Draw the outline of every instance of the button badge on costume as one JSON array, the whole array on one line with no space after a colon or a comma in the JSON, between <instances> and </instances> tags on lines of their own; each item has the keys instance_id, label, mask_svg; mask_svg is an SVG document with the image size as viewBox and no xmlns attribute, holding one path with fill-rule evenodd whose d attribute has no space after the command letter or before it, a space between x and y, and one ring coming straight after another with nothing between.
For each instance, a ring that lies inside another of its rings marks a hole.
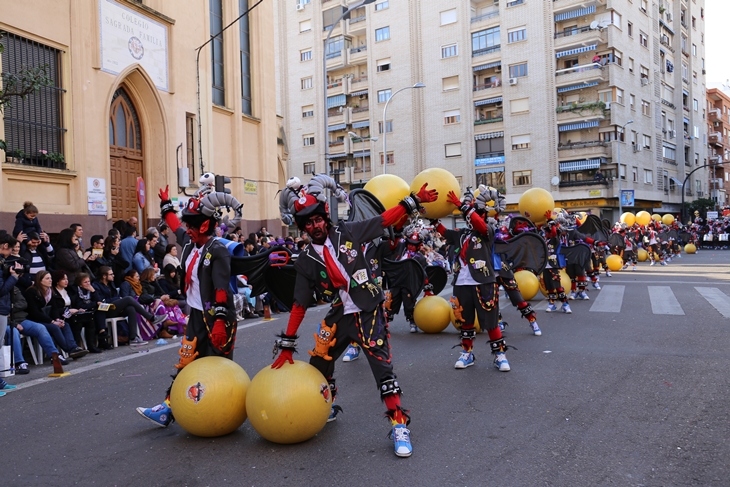
<instances>
[{"instance_id":1,"label":"button badge on costume","mask_svg":"<svg viewBox=\"0 0 730 487\"><path fill-rule=\"evenodd\" d=\"M186 394L187 398L191 400L196 404L202 399L205 393L205 387L199 382L189 387Z\"/></svg>"}]
</instances>

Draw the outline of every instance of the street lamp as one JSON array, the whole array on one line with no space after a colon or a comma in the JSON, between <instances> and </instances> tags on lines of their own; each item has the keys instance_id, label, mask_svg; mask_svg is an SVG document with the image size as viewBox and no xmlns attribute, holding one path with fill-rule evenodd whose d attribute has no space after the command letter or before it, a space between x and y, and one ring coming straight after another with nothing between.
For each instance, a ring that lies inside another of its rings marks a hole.
<instances>
[{"instance_id":1,"label":"street lamp","mask_svg":"<svg viewBox=\"0 0 730 487\"><path fill-rule=\"evenodd\" d=\"M388 106L391 100L399 93L407 89L418 89L425 88L425 84L419 82L411 86L405 87L398 90L390 96L385 105L383 115L383 170L383 174L387 174L387 112Z\"/></svg>"},{"instance_id":2,"label":"street lamp","mask_svg":"<svg viewBox=\"0 0 730 487\"><path fill-rule=\"evenodd\" d=\"M323 83L324 125L324 153L325 173L327 173L327 167L329 160L329 146L328 123L327 89L327 48L331 35L334 30L336 25L343 20L349 19L352 12L361 7L372 3L376 0L363 0L348 7L337 20L332 25L324 42L323 53Z\"/></svg>"},{"instance_id":3,"label":"street lamp","mask_svg":"<svg viewBox=\"0 0 730 487\"><path fill-rule=\"evenodd\" d=\"M623 213L622 201L621 186L621 178L620 171L621 167L620 160L620 140L617 134L617 175L618 177L617 181L618 187L618 219L620 220L621 216ZM625 135L625 127L628 125L633 123L633 120L630 120L620 127Z\"/></svg>"}]
</instances>

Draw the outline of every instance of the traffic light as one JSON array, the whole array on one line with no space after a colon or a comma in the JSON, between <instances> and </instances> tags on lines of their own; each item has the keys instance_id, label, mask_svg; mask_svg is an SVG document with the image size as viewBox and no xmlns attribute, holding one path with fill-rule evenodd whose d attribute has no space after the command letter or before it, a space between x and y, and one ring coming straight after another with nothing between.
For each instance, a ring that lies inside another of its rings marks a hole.
<instances>
[{"instance_id":1,"label":"traffic light","mask_svg":"<svg viewBox=\"0 0 730 487\"><path fill-rule=\"evenodd\" d=\"M225 186L230 183L231 183L231 179L227 177L220 175L215 175L215 188L216 192L220 192L228 194L231 194L231 190Z\"/></svg>"}]
</instances>

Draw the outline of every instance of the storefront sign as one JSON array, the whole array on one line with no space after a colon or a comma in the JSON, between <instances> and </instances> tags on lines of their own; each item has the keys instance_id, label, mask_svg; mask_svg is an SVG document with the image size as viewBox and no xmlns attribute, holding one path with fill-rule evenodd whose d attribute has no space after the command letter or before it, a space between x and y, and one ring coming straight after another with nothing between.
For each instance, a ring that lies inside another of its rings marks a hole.
<instances>
[{"instance_id":1,"label":"storefront sign","mask_svg":"<svg viewBox=\"0 0 730 487\"><path fill-rule=\"evenodd\" d=\"M601 195L601 190L590 190L589 193L589 197L600 197Z\"/></svg>"},{"instance_id":2,"label":"storefront sign","mask_svg":"<svg viewBox=\"0 0 730 487\"><path fill-rule=\"evenodd\" d=\"M101 61L101 70L117 75L132 64L139 63L144 69L158 88L168 92L168 34L166 26L112 0L99 0Z\"/></svg>"},{"instance_id":3,"label":"storefront sign","mask_svg":"<svg viewBox=\"0 0 730 487\"><path fill-rule=\"evenodd\" d=\"M598 207L603 207L608 205L606 199L589 199L587 200L572 200L560 202L556 202L556 206L560 206L567 209L572 208Z\"/></svg>"},{"instance_id":4,"label":"storefront sign","mask_svg":"<svg viewBox=\"0 0 730 487\"><path fill-rule=\"evenodd\" d=\"M107 205L106 184L105 179L88 177L87 180L87 192L88 214L91 215L99 215L106 216L108 210Z\"/></svg>"},{"instance_id":5,"label":"storefront sign","mask_svg":"<svg viewBox=\"0 0 730 487\"><path fill-rule=\"evenodd\" d=\"M256 181L244 180L244 190L245 194L257 194L257 188L258 184Z\"/></svg>"},{"instance_id":6,"label":"storefront sign","mask_svg":"<svg viewBox=\"0 0 730 487\"><path fill-rule=\"evenodd\" d=\"M634 194L634 190L621 190L621 206L626 207L633 207L635 204Z\"/></svg>"},{"instance_id":7,"label":"storefront sign","mask_svg":"<svg viewBox=\"0 0 730 487\"><path fill-rule=\"evenodd\" d=\"M481 158L475 159L475 166L477 167L486 165L497 164L505 164L505 156L495 156L491 157Z\"/></svg>"}]
</instances>

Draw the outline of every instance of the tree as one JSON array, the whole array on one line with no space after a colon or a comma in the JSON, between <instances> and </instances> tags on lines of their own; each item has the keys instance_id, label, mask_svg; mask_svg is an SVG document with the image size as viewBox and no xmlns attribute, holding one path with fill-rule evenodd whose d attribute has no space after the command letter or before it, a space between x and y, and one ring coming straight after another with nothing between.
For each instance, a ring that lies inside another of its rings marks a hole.
<instances>
[{"instance_id":1,"label":"tree","mask_svg":"<svg viewBox=\"0 0 730 487\"><path fill-rule=\"evenodd\" d=\"M700 215L705 216L708 211L714 211L716 207L716 203L713 199L709 198L700 198L688 204L688 209L689 215L693 215L695 211L699 211ZM693 216L689 217L693 220Z\"/></svg>"}]
</instances>

